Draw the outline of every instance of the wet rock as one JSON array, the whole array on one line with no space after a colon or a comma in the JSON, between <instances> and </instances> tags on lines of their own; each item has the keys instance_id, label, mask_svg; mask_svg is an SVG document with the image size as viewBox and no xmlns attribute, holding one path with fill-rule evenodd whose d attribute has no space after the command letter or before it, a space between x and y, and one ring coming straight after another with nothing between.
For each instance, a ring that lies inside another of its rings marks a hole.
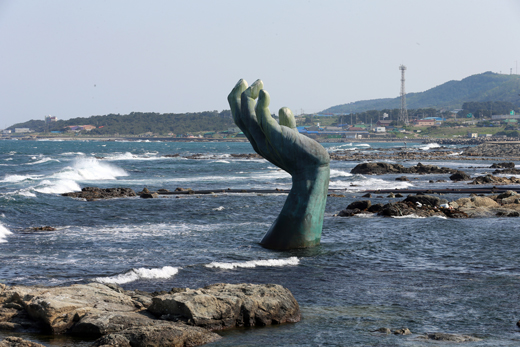
<instances>
[{"instance_id":1,"label":"wet rock","mask_svg":"<svg viewBox=\"0 0 520 347\"><path fill-rule=\"evenodd\" d=\"M391 330L388 328L387 328L384 327L380 328L376 330L375 330L371 332L376 332L386 334L391 334Z\"/></svg>"},{"instance_id":2,"label":"wet rock","mask_svg":"<svg viewBox=\"0 0 520 347\"><path fill-rule=\"evenodd\" d=\"M513 162L504 162L500 163L494 163L489 167L492 168L496 168L494 169L503 168L515 168L515 163Z\"/></svg>"},{"instance_id":3,"label":"wet rock","mask_svg":"<svg viewBox=\"0 0 520 347\"><path fill-rule=\"evenodd\" d=\"M351 173L356 174L364 174L377 175L395 173L403 173L426 174L454 173L458 170L443 167L439 167L434 165L426 165L419 163L415 166L409 167L407 168L400 164L394 164L383 162L371 162L367 163L362 163L355 166L351 171Z\"/></svg>"},{"instance_id":4,"label":"wet rock","mask_svg":"<svg viewBox=\"0 0 520 347\"><path fill-rule=\"evenodd\" d=\"M396 181L410 181L406 176L403 176L395 178Z\"/></svg>"},{"instance_id":5,"label":"wet rock","mask_svg":"<svg viewBox=\"0 0 520 347\"><path fill-rule=\"evenodd\" d=\"M140 198L145 199L159 198L159 194L156 192L153 192L149 193L144 193L140 194Z\"/></svg>"},{"instance_id":6,"label":"wet rock","mask_svg":"<svg viewBox=\"0 0 520 347\"><path fill-rule=\"evenodd\" d=\"M42 226L38 227L33 227L28 230L32 231L55 231L56 229L56 228L49 226Z\"/></svg>"},{"instance_id":7,"label":"wet rock","mask_svg":"<svg viewBox=\"0 0 520 347\"><path fill-rule=\"evenodd\" d=\"M516 184L520 183L520 179L519 179L515 177L510 177L510 178L494 176L490 174L487 174L487 175L474 178L472 182L468 183L469 184L477 185L480 184L492 184L497 185L512 184Z\"/></svg>"},{"instance_id":8,"label":"wet rock","mask_svg":"<svg viewBox=\"0 0 520 347\"><path fill-rule=\"evenodd\" d=\"M508 198L512 196L516 196L519 195L516 191L510 190L507 191L502 193L497 196L497 199L504 200L502 199Z\"/></svg>"},{"instance_id":9,"label":"wet rock","mask_svg":"<svg viewBox=\"0 0 520 347\"><path fill-rule=\"evenodd\" d=\"M362 211L367 210L372 205L370 200L364 200L362 201L356 201L352 203L347 206L347 210L351 210L358 209Z\"/></svg>"},{"instance_id":10,"label":"wet rock","mask_svg":"<svg viewBox=\"0 0 520 347\"><path fill-rule=\"evenodd\" d=\"M341 210L338 214L339 217L350 217L356 214L358 214L363 211L357 209L343 209L345 210Z\"/></svg>"},{"instance_id":11,"label":"wet rock","mask_svg":"<svg viewBox=\"0 0 520 347\"><path fill-rule=\"evenodd\" d=\"M43 345L17 337L8 337L1 341L0 342L0 347L46 347Z\"/></svg>"},{"instance_id":12,"label":"wet rock","mask_svg":"<svg viewBox=\"0 0 520 347\"><path fill-rule=\"evenodd\" d=\"M422 194L424 195L410 195L403 201L406 202L411 202L416 204L419 203L422 205L431 206L433 207L438 206L442 203L442 199L436 196Z\"/></svg>"},{"instance_id":13,"label":"wet rock","mask_svg":"<svg viewBox=\"0 0 520 347\"><path fill-rule=\"evenodd\" d=\"M372 205L368 208L368 212L376 213L380 212L383 208L384 205L380 203L378 203L373 205Z\"/></svg>"},{"instance_id":14,"label":"wet rock","mask_svg":"<svg viewBox=\"0 0 520 347\"><path fill-rule=\"evenodd\" d=\"M372 194L371 193L367 193L363 195L362 196L362 197L371 198L372 196Z\"/></svg>"},{"instance_id":15,"label":"wet rock","mask_svg":"<svg viewBox=\"0 0 520 347\"><path fill-rule=\"evenodd\" d=\"M170 158L179 157L179 154L165 154L167 155L163 155L163 157Z\"/></svg>"},{"instance_id":16,"label":"wet rock","mask_svg":"<svg viewBox=\"0 0 520 347\"><path fill-rule=\"evenodd\" d=\"M243 284L215 284L196 290L189 289L181 293L161 295L153 298L152 305L147 309L158 317L163 316L213 330L217 330L241 326L261 326L291 322L297 322L301 319L299 306L289 290L279 285L269 284L265 285Z\"/></svg>"},{"instance_id":17,"label":"wet rock","mask_svg":"<svg viewBox=\"0 0 520 347\"><path fill-rule=\"evenodd\" d=\"M471 180L471 177L465 173L461 171L457 171L457 172L453 174L448 178L453 181L467 181Z\"/></svg>"},{"instance_id":18,"label":"wet rock","mask_svg":"<svg viewBox=\"0 0 520 347\"><path fill-rule=\"evenodd\" d=\"M62 196L66 196L76 198L82 198L91 201L101 199L121 198L126 197L133 197L137 194L130 188L106 188L90 187L86 187L82 188L81 192L72 192L61 194Z\"/></svg>"},{"instance_id":19,"label":"wet rock","mask_svg":"<svg viewBox=\"0 0 520 347\"><path fill-rule=\"evenodd\" d=\"M98 339L92 346L97 347L107 346L128 347L138 347L197 346L216 341L221 338L219 335L202 328L190 326L184 324L164 321L156 321L156 325L138 326L121 331L121 332L109 334Z\"/></svg>"},{"instance_id":20,"label":"wet rock","mask_svg":"<svg viewBox=\"0 0 520 347\"><path fill-rule=\"evenodd\" d=\"M335 197L342 198L346 197L345 195L341 194L336 194L332 193L327 196L331 197Z\"/></svg>"},{"instance_id":21,"label":"wet rock","mask_svg":"<svg viewBox=\"0 0 520 347\"><path fill-rule=\"evenodd\" d=\"M398 193L393 196L396 198L400 198L404 196L400 193Z\"/></svg>"},{"instance_id":22,"label":"wet rock","mask_svg":"<svg viewBox=\"0 0 520 347\"><path fill-rule=\"evenodd\" d=\"M475 342L482 341L482 339L466 335L453 334L436 332L434 333L428 333L423 336L419 336L418 338L439 341L453 342L457 343L466 342Z\"/></svg>"},{"instance_id":23,"label":"wet rock","mask_svg":"<svg viewBox=\"0 0 520 347\"><path fill-rule=\"evenodd\" d=\"M393 334L398 335L410 335L411 333L411 331L407 328L402 328L400 329L395 330L394 329Z\"/></svg>"}]
</instances>

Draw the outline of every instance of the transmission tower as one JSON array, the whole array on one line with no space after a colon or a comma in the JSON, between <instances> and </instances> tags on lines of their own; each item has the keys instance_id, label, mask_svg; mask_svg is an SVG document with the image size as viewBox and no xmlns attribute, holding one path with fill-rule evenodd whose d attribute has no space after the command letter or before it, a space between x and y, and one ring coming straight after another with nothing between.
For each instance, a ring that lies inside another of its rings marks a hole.
<instances>
[{"instance_id":1,"label":"transmission tower","mask_svg":"<svg viewBox=\"0 0 520 347\"><path fill-rule=\"evenodd\" d=\"M401 71L401 90L400 95L401 99L401 103L398 121L403 123L407 125L409 124L407 109L406 104L405 80L405 74L406 66L402 65L401 64L399 68Z\"/></svg>"}]
</instances>

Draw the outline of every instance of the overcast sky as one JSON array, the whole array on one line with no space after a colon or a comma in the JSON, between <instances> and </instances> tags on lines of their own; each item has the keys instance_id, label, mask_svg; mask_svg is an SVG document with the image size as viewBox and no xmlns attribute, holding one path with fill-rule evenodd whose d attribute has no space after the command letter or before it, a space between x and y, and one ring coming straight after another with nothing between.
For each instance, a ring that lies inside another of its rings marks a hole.
<instances>
[{"instance_id":1,"label":"overcast sky","mask_svg":"<svg viewBox=\"0 0 520 347\"><path fill-rule=\"evenodd\" d=\"M520 0L475 0L397 1L319 0L208 1L52 0L0 0L0 128L50 115L63 119L113 113L127 114L134 111L168 113L196 112L228 109L227 94L241 77L251 83L260 77L271 96L271 112L288 105L296 114L317 112L332 106L362 100L398 96L400 91L400 64L406 65L406 92L421 92L451 80L457 80L486 71L516 73L520 55Z\"/></svg>"}]
</instances>

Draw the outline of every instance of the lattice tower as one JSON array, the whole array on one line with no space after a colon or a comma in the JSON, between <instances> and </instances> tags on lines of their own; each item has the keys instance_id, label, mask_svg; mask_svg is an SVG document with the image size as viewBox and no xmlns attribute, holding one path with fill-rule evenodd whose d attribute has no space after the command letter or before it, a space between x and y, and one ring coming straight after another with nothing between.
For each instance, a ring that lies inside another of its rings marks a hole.
<instances>
[{"instance_id":1,"label":"lattice tower","mask_svg":"<svg viewBox=\"0 0 520 347\"><path fill-rule=\"evenodd\" d=\"M401 103L399 115L399 122L402 122L407 125L409 124L407 109L406 102L405 81L405 74L406 66L402 65L401 64L399 68L401 71L401 90L400 95L401 99Z\"/></svg>"}]
</instances>

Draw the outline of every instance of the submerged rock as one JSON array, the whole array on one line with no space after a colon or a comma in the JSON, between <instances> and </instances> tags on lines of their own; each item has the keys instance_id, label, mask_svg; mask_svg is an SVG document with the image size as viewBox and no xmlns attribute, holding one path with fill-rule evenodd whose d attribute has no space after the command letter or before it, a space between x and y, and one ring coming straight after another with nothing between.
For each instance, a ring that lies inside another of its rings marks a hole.
<instances>
[{"instance_id":1,"label":"submerged rock","mask_svg":"<svg viewBox=\"0 0 520 347\"><path fill-rule=\"evenodd\" d=\"M405 167L400 164L394 164L383 162L370 163L362 163L355 166L351 171L351 173L356 174L364 174L377 175L393 173L401 173L424 174L433 174L454 173L458 171L458 170L448 168L444 167L440 167L433 165L426 165L419 163L415 166L409 167Z\"/></svg>"},{"instance_id":2,"label":"submerged rock","mask_svg":"<svg viewBox=\"0 0 520 347\"><path fill-rule=\"evenodd\" d=\"M101 199L106 199L128 197L132 197L137 196L133 189L129 188L106 188L90 187L82 188L81 192L72 192L61 194L62 196L66 196L76 198L82 198L91 201Z\"/></svg>"},{"instance_id":3,"label":"submerged rock","mask_svg":"<svg viewBox=\"0 0 520 347\"><path fill-rule=\"evenodd\" d=\"M482 339L466 335L453 334L436 332L434 333L428 333L422 336L417 337L421 339L426 339L438 341L457 342L455 343L466 342L475 342L482 341Z\"/></svg>"}]
</instances>

